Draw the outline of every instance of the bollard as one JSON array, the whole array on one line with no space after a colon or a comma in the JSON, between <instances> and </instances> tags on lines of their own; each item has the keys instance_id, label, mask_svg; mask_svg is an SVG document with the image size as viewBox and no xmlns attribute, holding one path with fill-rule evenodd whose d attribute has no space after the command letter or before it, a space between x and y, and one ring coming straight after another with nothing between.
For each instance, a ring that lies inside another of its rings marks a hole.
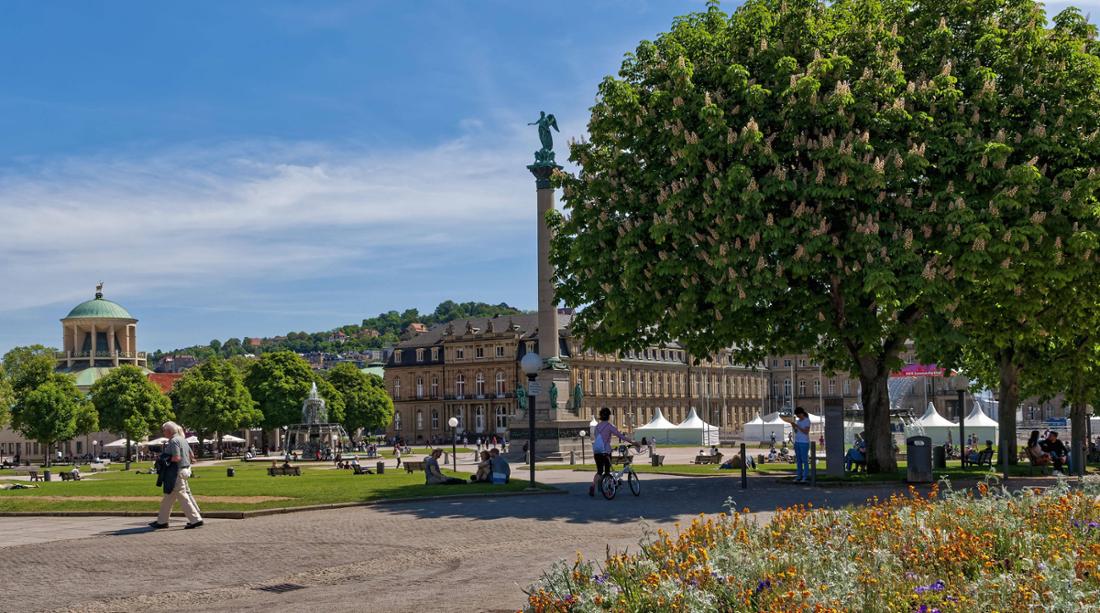
<instances>
[{"instance_id":1,"label":"bollard","mask_svg":"<svg viewBox=\"0 0 1100 613\"><path fill-rule=\"evenodd\" d=\"M741 443L740 447L741 463L741 489L747 489L747 462L746 447L745 443Z\"/></svg>"},{"instance_id":2,"label":"bollard","mask_svg":"<svg viewBox=\"0 0 1100 613\"><path fill-rule=\"evenodd\" d=\"M380 461L376 463L376 473L380 475L385 473L385 463L384 461Z\"/></svg>"},{"instance_id":3,"label":"bollard","mask_svg":"<svg viewBox=\"0 0 1100 613\"><path fill-rule=\"evenodd\" d=\"M816 448L816 442L811 440L809 449L810 455L810 482L811 486L816 485L817 463Z\"/></svg>"},{"instance_id":4,"label":"bollard","mask_svg":"<svg viewBox=\"0 0 1100 613\"><path fill-rule=\"evenodd\" d=\"M570 454L570 462L569 460L570 465L575 465L575 451L571 449Z\"/></svg>"}]
</instances>

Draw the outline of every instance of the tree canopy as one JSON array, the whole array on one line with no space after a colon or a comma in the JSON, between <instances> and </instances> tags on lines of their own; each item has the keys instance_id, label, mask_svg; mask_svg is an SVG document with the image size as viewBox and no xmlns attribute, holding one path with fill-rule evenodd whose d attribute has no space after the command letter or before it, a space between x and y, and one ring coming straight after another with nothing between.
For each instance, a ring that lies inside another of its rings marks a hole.
<instances>
[{"instance_id":1,"label":"tree canopy","mask_svg":"<svg viewBox=\"0 0 1100 613\"><path fill-rule=\"evenodd\" d=\"M394 408L392 399L386 391L383 380L376 375L363 373L353 364L344 362L337 365L325 373L325 377L339 393L344 402L344 418L341 422L349 433L353 434L360 429L370 431L386 427L393 419Z\"/></svg>"},{"instance_id":2,"label":"tree canopy","mask_svg":"<svg viewBox=\"0 0 1100 613\"><path fill-rule=\"evenodd\" d=\"M15 403L15 394L11 384L10 380L7 376L2 364L0 364L0 428L6 426L10 420L10 412Z\"/></svg>"},{"instance_id":3,"label":"tree canopy","mask_svg":"<svg viewBox=\"0 0 1100 613\"><path fill-rule=\"evenodd\" d=\"M30 391L49 380L54 371L56 363L54 356L56 350L40 345L33 345L12 348L3 356L3 366L17 399L22 394Z\"/></svg>"},{"instance_id":4,"label":"tree canopy","mask_svg":"<svg viewBox=\"0 0 1100 613\"><path fill-rule=\"evenodd\" d=\"M139 367L124 365L113 369L94 384L91 389L91 399L98 413L101 427L109 431L124 435L127 439L136 441L159 429L163 423L174 418L170 401ZM129 444L126 451L128 459L131 451Z\"/></svg>"},{"instance_id":5,"label":"tree canopy","mask_svg":"<svg viewBox=\"0 0 1100 613\"><path fill-rule=\"evenodd\" d=\"M26 392L19 401L16 423L16 429L26 438L38 441L45 446L44 459L47 465L50 463L50 448L55 443L69 439L77 434L81 427L93 423L87 414L90 410L86 399L76 386L72 378L67 375L54 375L45 382Z\"/></svg>"},{"instance_id":6,"label":"tree canopy","mask_svg":"<svg viewBox=\"0 0 1100 613\"><path fill-rule=\"evenodd\" d=\"M769 354L809 350L830 370L847 370L860 376L870 470L895 470L886 382L903 346L930 314L958 307L960 278L1013 268L1012 252L1026 250L1042 231L1020 231L1020 218L1033 227L1055 222L1059 203L1095 197L1090 154L1097 141L1096 46L1080 13L1064 12L1048 30L1041 5L1029 0L995 0L925 3L902 0L749 0L729 16L712 2L705 11L677 19L670 30L628 54L617 76L603 80L589 125L590 140L573 144L569 154L579 173L556 173L569 217L551 216L560 297L568 304L584 307L572 324L596 349L614 350L676 339L698 356L732 346L746 362ZM949 320L956 328L966 323L957 314ZM1077 146L1077 156L1056 157Z\"/></svg>"},{"instance_id":7,"label":"tree canopy","mask_svg":"<svg viewBox=\"0 0 1100 613\"><path fill-rule=\"evenodd\" d=\"M344 400L338 391L325 379L312 371L308 363L298 355L289 351L280 351L263 355L251 368L244 381L263 416L263 427L268 430L286 425L300 423L302 404L307 397L313 383L317 384L320 396L325 400L331 422L338 423L344 420Z\"/></svg>"},{"instance_id":8,"label":"tree canopy","mask_svg":"<svg viewBox=\"0 0 1100 613\"><path fill-rule=\"evenodd\" d=\"M177 381L169 395L179 422L202 434L211 433L226 434L247 426L258 425L264 416L256 407L239 370L226 360L219 358L212 358L199 366L189 370Z\"/></svg>"}]
</instances>

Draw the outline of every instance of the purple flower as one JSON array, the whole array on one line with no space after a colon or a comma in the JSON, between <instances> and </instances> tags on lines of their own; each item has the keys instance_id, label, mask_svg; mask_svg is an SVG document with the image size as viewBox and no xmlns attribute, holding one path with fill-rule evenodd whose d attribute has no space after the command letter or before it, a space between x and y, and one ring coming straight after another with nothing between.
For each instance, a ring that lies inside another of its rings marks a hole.
<instances>
[{"instance_id":1,"label":"purple flower","mask_svg":"<svg viewBox=\"0 0 1100 613\"><path fill-rule=\"evenodd\" d=\"M1086 525L1091 529L1100 527L1100 523L1094 521L1091 521Z\"/></svg>"},{"instance_id":2,"label":"purple flower","mask_svg":"<svg viewBox=\"0 0 1100 613\"><path fill-rule=\"evenodd\" d=\"M607 574L599 574L592 577L592 578L595 583L599 585L604 585L607 581Z\"/></svg>"},{"instance_id":3,"label":"purple flower","mask_svg":"<svg viewBox=\"0 0 1100 613\"><path fill-rule=\"evenodd\" d=\"M768 579L759 582L755 593L759 593L771 587L771 583L770 579Z\"/></svg>"}]
</instances>

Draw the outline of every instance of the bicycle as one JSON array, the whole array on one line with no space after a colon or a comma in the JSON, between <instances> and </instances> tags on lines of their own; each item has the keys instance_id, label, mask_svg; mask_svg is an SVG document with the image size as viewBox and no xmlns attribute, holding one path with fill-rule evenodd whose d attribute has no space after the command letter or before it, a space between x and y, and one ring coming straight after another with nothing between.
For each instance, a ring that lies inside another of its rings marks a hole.
<instances>
[{"instance_id":1,"label":"bicycle","mask_svg":"<svg viewBox=\"0 0 1100 613\"><path fill-rule=\"evenodd\" d=\"M625 480L633 495L640 496L640 481L637 474L632 468L633 456L638 454L638 448L621 445L617 448L623 465L619 471L613 471L609 474L605 474L600 481L600 491L607 500L613 499Z\"/></svg>"}]
</instances>

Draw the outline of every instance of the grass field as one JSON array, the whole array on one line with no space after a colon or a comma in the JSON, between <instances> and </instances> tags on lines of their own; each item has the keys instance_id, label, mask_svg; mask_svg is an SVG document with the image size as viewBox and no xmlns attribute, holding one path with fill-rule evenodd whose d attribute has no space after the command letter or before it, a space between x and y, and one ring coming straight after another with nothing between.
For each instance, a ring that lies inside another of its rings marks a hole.
<instances>
[{"instance_id":1,"label":"grass field","mask_svg":"<svg viewBox=\"0 0 1100 613\"><path fill-rule=\"evenodd\" d=\"M314 466L302 464L302 477L269 477L266 473L267 463L233 463L236 477L227 477L226 466L197 467L189 484L203 511L243 511L340 503L368 502L390 499L462 494L483 494L522 491L527 485L527 480L517 479L506 485L472 484L449 486L426 486L422 472L408 473L388 467L384 475L353 475L352 471L331 469L331 464L324 463ZM39 488L22 490L0 490L0 512L56 512L60 511L141 512L155 513L162 490L155 486L156 476L117 469L105 473L85 474L80 482L61 482L55 474L54 481L34 484ZM468 473L456 473L445 470L445 474L468 479ZM147 470L149 465L145 463L131 466ZM11 475L12 471L2 471L0 476Z\"/></svg>"}]
</instances>

